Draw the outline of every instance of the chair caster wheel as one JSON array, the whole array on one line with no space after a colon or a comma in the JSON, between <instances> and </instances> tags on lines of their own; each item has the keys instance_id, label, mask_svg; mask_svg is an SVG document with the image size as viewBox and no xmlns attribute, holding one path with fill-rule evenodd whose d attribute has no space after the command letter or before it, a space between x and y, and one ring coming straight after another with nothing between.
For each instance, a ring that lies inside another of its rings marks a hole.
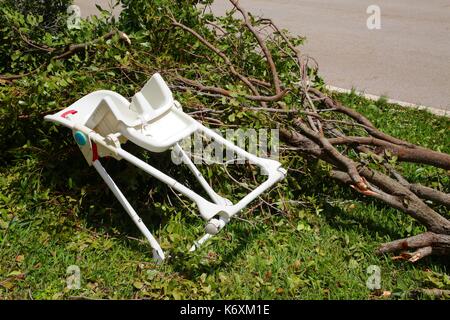
<instances>
[{"instance_id":1,"label":"chair caster wheel","mask_svg":"<svg viewBox=\"0 0 450 320\"><path fill-rule=\"evenodd\" d=\"M211 219L207 224L205 228L206 233L211 235L215 235L225 226L225 222L222 220L215 219Z\"/></svg>"}]
</instances>

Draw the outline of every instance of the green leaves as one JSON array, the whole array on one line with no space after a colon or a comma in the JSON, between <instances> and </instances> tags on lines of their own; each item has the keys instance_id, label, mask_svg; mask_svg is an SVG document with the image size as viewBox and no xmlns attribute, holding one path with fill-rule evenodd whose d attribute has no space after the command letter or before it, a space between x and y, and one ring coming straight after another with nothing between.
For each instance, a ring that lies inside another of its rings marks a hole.
<instances>
[{"instance_id":1,"label":"green leaves","mask_svg":"<svg viewBox=\"0 0 450 320\"><path fill-rule=\"evenodd\" d=\"M137 281L133 282L134 289L135 287L137 290L141 290L144 286L144 283L143 283L139 281Z\"/></svg>"},{"instance_id":2,"label":"green leaves","mask_svg":"<svg viewBox=\"0 0 450 320\"><path fill-rule=\"evenodd\" d=\"M301 221L301 222L298 223L296 230L300 232L305 232L306 230L306 232L311 230L311 227L307 224Z\"/></svg>"},{"instance_id":3,"label":"green leaves","mask_svg":"<svg viewBox=\"0 0 450 320\"><path fill-rule=\"evenodd\" d=\"M30 27L34 27L38 25L39 22L42 22L43 18L42 17L36 18L35 16L31 15L27 15L26 17L26 21Z\"/></svg>"}]
</instances>

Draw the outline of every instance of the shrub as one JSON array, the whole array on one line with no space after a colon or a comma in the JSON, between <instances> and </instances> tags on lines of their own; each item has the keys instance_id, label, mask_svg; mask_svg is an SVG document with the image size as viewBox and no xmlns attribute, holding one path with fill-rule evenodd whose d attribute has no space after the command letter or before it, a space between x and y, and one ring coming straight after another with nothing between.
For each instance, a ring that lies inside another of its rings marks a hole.
<instances>
[{"instance_id":1,"label":"shrub","mask_svg":"<svg viewBox=\"0 0 450 320\"><path fill-rule=\"evenodd\" d=\"M65 23L65 19L67 7L72 4L73 0L50 0L52 1L44 0L1 0L0 2L3 6L7 6L13 8L17 11L21 13L25 16L29 15L40 16L43 18L39 27L43 28L50 31L54 31L61 28Z\"/></svg>"}]
</instances>

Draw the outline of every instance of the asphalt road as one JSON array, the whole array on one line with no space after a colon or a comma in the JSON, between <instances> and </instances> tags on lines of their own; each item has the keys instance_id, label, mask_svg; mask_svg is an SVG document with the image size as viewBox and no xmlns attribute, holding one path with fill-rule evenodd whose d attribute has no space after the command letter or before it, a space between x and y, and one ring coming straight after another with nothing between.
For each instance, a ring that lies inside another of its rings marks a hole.
<instances>
[{"instance_id":1,"label":"asphalt road","mask_svg":"<svg viewBox=\"0 0 450 320\"><path fill-rule=\"evenodd\" d=\"M358 90L377 95L385 95L391 98L442 109L450 110L450 0L275 0L241 0L241 4L254 13L272 18L276 23L296 34L306 36L308 40L302 51L315 58L320 66L320 72L328 84L342 88ZM366 11L371 4L377 4L381 10L381 30L368 30L366 23L369 15ZM84 16L95 13L96 9L92 1L76 0ZM224 13L230 6L227 0L216 0L214 7L215 13ZM109 0L97 0L106 7Z\"/></svg>"},{"instance_id":2,"label":"asphalt road","mask_svg":"<svg viewBox=\"0 0 450 320\"><path fill-rule=\"evenodd\" d=\"M115 0L74 0L73 3L74 4L79 6L81 10L81 15L84 19L85 18L91 15L95 15L99 13L98 9L96 8L95 4L99 5L104 9L111 11L112 5L110 4L115 3ZM113 11L117 17L118 16L119 16L121 8L120 7L116 7Z\"/></svg>"}]
</instances>

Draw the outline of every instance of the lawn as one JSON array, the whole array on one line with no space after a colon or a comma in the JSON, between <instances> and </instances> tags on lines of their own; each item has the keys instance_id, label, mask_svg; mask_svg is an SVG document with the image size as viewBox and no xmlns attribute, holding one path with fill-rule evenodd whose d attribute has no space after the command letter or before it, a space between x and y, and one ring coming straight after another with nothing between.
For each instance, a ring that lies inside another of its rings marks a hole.
<instances>
[{"instance_id":1,"label":"lawn","mask_svg":"<svg viewBox=\"0 0 450 320\"><path fill-rule=\"evenodd\" d=\"M75 297L126 299L137 298L164 299L382 299L382 291L390 291L389 299L414 297L413 292L420 288L449 288L448 260L432 258L414 264L393 260L388 256L377 256L373 252L380 243L418 233L423 229L407 216L378 202L363 197L328 178L321 163L298 159L282 154L282 162L287 168L293 160L304 162L302 170L292 170L284 183L264 197L267 201L283 201L275 215L259 208L242 212L242 220L234 220L217 237L195 253L187 253L188 248L201 233L204 226L192 206L183 204L172 192L153 179L141 175L126 165L111 163L107 164L143 218L156 233L170 257L163 265L153 264L149 246L144 243L136 228L92 168L88 168L67 132L62 134L68 145L66 154L52 155L30 144L13 149L14 156L0 170L0 299L59 299ZM351 94L337 96L340 100L359 110L386 132L433 149L450 152L449 119L437 117L425 112L388 105L383 101L371 102ZM443 171L404 164L404 172L408 178L449 189L449 176ZM370 275L366 270L371 264L381 268L381 290L371 291L365 284ZM68 267L79 266L82 285L77 289L67 287ZM157 184L162 188L158 191L165 201L154 201L152 191ZM134 188L147 182L149 189L139 193ZM297 189L287 188L297 182Z\"/></svg>"}]
</instances>

